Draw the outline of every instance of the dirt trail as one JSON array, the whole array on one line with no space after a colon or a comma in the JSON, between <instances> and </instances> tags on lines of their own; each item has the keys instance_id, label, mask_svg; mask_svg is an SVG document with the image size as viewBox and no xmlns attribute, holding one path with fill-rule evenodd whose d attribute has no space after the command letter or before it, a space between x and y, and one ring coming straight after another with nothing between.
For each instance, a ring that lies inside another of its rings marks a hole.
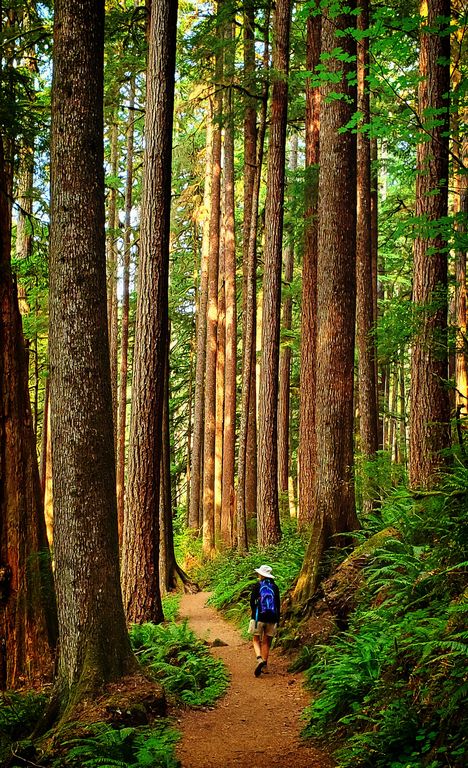
<instances>
[{"instance_id":1,"label":"dirt trail","mask_svg":"<svg viewBox=\"0 0 468 768\"><path fill-rule=\"evenodd\" d=\"M333 765L328 755L303 744L300 739L300 713L308 702L308 697L302 686L301 675L288 673L286 660L274 649L269 658L269 674L254 678L255 658L250 644L242 639L239 632L221 618L217 612L206 605L207 592L183 596L180 613L199 637L210 642L219 639L227 645L212 648L213 654L224 661L230 671L231 683L227 693L212 710L186 710L182 712L178 726L183 733L178 749L178 756L184 768L329 768Z\"/></svg>"}]
</instances>

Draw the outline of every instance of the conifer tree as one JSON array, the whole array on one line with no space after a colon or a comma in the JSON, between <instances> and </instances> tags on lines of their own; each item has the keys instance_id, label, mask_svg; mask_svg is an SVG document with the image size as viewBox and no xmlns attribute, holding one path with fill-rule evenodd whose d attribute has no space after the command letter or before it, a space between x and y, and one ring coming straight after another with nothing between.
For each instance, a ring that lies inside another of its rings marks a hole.
<instances>
[{"instance_id":1,"label":"conifer tree","mask_svg":"<svg viewBox=\"0 0 468 768\"><path fill-rule=\"evenodd\" d=\"M355 111L356 95L351 76L355 55L355 44L351 35L345 32L353 26L352 8L347 6L338 16L332 8L325 9L322 19L322 54L326 55L327 76L321 86L320 129L320 153L317 262L317 366L316 392L317 473L315 477L314 506L310 540L294 594L296 600L302 602L312 595L317 585L319 568L323 553L333 542L335 546L340 542L333 535L357 529L352 469L353 459L354 416L353 405L355 319L356 155L356 138L352 132L343 130Z\"/></svg>"},{"instance_id":2,"label":"conifer tree","mask_svg":"<svg viewBox=\"0 0 468 768\"><path fill-rule=\"evenodd\" d=\"M421 6L420 76L418 100L421 137L417 152L416 213L419 218L417 235L414 246L413 299L416 309L416 331L412 346L411 373L410 442L410 482L413 487L432 487L445 460L443 452L450 446L449 418L447 337L447 255L446 240L441 225L447 213L448 185L448 147L450 60L450 41L447 29L450 15L450 4L448 0L430 0Z\"/></svg>"},{"instance_id":3,"label":"conifer tree","mask_svg":"<svg viewBox=\"0 0 468 768\"><path fill-rule=\"evenodd\" d=\"M265 250L261 372L259 396L258 491L257 499L258 543L262 548L279 540L281 536L279 516L278 489L277 421L281 283L284 184L285 172L285 152L287 113L289 45L291 6L289 0L278 0L274 16L274 30L273 63L274 77L272 89L270 137L269 144L267 193L265 208Z\"/></svg>"},{"instance_id":4,"label":"conifer tree","mask_svg":"<svg viewBox=\"0 0 468 768\"><path fill-rule=\"evenodd\" d=\"M122 588L127 619L134 622L159 621L163 618L159 580L159 529L162 420L166 349L168 330L168 285L172 146L177 4L168 0L152 4L150 21L145 124L144 185L143 191L137 309L129 457L128 496L125 509L122 560Z\"/></svg>"},{"instance_id":5,"label":"conifer tree","mask_svg":"<svg viewBox=\"0 0 468 768\"><path fill-rule=\"evenodd\" d=\"M106 683L132 672L136 667L127 632L120 589L115 481L115 462L106 301L103 148L104 1L87 0L71 4L65 0L58 0L55 5L54 36L54 69L52 95L50 288L50 329L51 413L54 486L54 554L60 637L57 692L59 708L71 710L86 695L94 695Z\"/></svg>"}]
</instances>

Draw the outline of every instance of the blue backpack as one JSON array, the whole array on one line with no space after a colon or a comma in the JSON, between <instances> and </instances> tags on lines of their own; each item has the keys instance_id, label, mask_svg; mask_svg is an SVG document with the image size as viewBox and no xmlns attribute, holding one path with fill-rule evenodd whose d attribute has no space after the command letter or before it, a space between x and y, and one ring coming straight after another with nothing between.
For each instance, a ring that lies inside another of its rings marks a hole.
<instances>
[{"instance_id":1,"label":"blue backpack","mask_svg":"<svg viewBox=\"0 0 468 768\"><path fill-rule=\"evenodd\" d=\"M259 595L256 608L256 622L275 623L277 620L277 614L278 614L275 594L271 579L262 579L260 582Z\"/></svg>"}]
</instances>

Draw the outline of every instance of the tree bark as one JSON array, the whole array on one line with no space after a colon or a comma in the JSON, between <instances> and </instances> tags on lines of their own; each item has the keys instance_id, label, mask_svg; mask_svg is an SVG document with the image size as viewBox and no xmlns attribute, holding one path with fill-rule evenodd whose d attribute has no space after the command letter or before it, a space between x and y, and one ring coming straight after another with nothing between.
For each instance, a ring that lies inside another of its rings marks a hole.
<instances>
[{"instance_id":1,"label":"tree bark","mask_svg":"<svg viewBox=\"0 0 468 768\"><path fill-rule=\"evenodd\" d=\"M193 340L190 347L190 366L189 371L188 394L187 404L188 418L188 423L186 439L187 448L185 477L186 483L186 524L188 528L189 526L190 495L191 481L192 442L193 405L193 393L194 365ZM195 324L193 321L192 328L192 341L195 336Z\"/></svg>"},{"instance_id":2,"label":"tree bark","mask_svg":"<svg viewBox=\"0 0 468 768\"><path fill-rule=\"evenodd\" d=\"M252 410L256 416L256 388L255 384L256 346L256 299L257 227L259 199L268 103L268 79L264 80L258 132L254 182L252 192L251 214L247 258L247 273L245 283L246 290L243 309L244 337L242 369L242 388L241 415L239 431L238 476L236 507L236 528L237 548L241 553L248 550L247 518L252 516L252 506L256 501L256 488L251 488L249 481L256 472L249 474L250 440L256 437L256 430L251 430L251 425L256 423L256 418L252 420ZM268 71L269 53L269 12L265 20L265 33L263 61L265 70ZM251 495L252 489L255 494Z\"/></svg>"},{"instance_id":3,"label":"tree bark","mask_svg":"<svg viewBox=\"0 0 468 768\"><path fill-rule=\"evenodd\" d=\"M371 219L371 242L372 264L372 282L374 290L373 301L373 321L375 327L379 316L378 301L383 298L383 287L379 278L382 270L382 266L379 262L378 238L378 152L377 139L374 136L370 141L371 163L371 184L370 197ZM384 398L381 386L383 374L379 368L378 357L376 353L375 358L375 372L377 420L378 449L383 449L383 423L384 419L383 412Z\"/></svg>"},{"instance_id":4,"label":"tree bark","mask_svg":"<svg viewBox=\"0 0 468 768\"><path fill-rule=\"evenodd\" d=\"M234 123L232 105L232 89L228 88L226 95L224 150L225 177L224 214L225 223L224 227L225 241L224 251L225 295L225 390L224 413L224 438L222 488L221 531L221 541L225 547L232 547L233 542L235 453L236 425L236 394L237 348L236 285L236 267L234 169ZM233 46L234 36L233 20L229 22L226 38L229 45ZM230 50L227 59L229 70L233 72L234 60L234 51Z\"/></svg>"},{"instance_id":5,"label":"tree bark","mask_svg":"<svg viewBox=\"0 0 468 768\"><path fill-rule=\"evenodd\" d=\"M311 86L308 80L306 87L306 167L304 251L302 273L301 335L299 446L299 499L298 524L300 528L310 524L313 518L314 502L314 488L317 456L315 421L316 394L317 302L317 227L318 173L320 134L320 88ZM307 69L313 73L320 61L321 39L321 16L316 15L309 17L307 23Z\"/></svg>"},{"instance_id":6,"label":"tree bark","mask_svg":"<svg viewBox=\"0 0 468 768\"><path fill-rule=\"evenodd\" d=\"M344 32L353 26L351 7L348 13L330 18L327 11L322 20L322 50L327 56L327 70L335 76L342 75L339 82L325 82L321 88L319 200L317 284L317 369L316 392L317 470L315 484L315 500L310 542L294 593L294 599L300 603L307 599L315 592L322 554L332 541L335 547L340 543L333 535L351 531L357 527L352 470L354 421L353 400L355 316L356 159L356 138L350 131L340 132L354 114L356 94L350 80L356 50L354 40ZM332 54L339 47L351 61L341 61ZM341 99L329 99L331 92L343 94Z\"/></svg>"},{"instance_id":7,"label":"tree bark","mask_svg":"<svg viewBox=\"0 0 468 768\"><path fill-rule=\"evenodd\" d=\"M159 518L162 412L166 348L168 328L168 281L171 187L172 138L177 10L177 2L162 0L152 6L150 24L146 102L145 129L144 178L135 345L127 497L125 512L122 560L122 588L127 619L134 622L159 621L163 618L159 582Z\"/></svg>"},{"instance_id":8,"label":"tree bark","mask_svg":"<svg viewBox=\"0 0 468 768\"><path fill-rule=\"evenodd\" d=\"M127 142L126 151L125 219L124 224L123 253L123 269L122 292L120 366L120 382L118 406L117 453L117 501L119 536L120 544L122 542L124 519L125 489L125 471L127 411L127 392L129 337L130 282L131 246L131 214L133 202L134 122L135 88L135 76L130 80L129 107L126 131Z\"/></svg>"},{"instance_id":9,"label":"tree bark","mask_svg":"<svg viewBox=\"0 0 468 768\"><path fill-rule=\"evenodd\" d=\"M117 191L114 184L109 191L108 209L107 254L107 302L109 337L113 415L115 449L117 454L118 408L118 307L117 286L118 278L117 271L118 256L117 237L116 232L118 225L117 200ZM111 154L111 172L114 180L118 173L118 117L116 108L113 116L113 120L110 132Z\"/></svg>"},{"instance_id":10,"label":"tree bark","mask_svg":"<svg viewBox=\"0 0 468 768\"><path fill-rule=\"evenodd\" d=\"M447 32L450 14L450 3L446 0L429 0L421 9L422 20L420 50L419 116L423 131L417 152L416 213L419 220L418 231L414 246L413 289L413 300L417 313L417 328L412 347L411 372L410 441L410 483L413 488L429 488L436 483L438 474L446 462L443 452L450 447L449 412L449 401L446 383L448 374L447 335L447 265L446 242L440 230L440 220L447 216L449 103L447 95L450 87L450 40ZM434 126L434 110L436 110L438 124Z\"/></svg>"},{"instance_id":11,"label":"tree bark","mask_svg":"<svg viewBox=\"0 0 468 768\"><path fill-rule=\"evenodd\" d=\"M455 251L455 280L456 330L455 368L456 402L458 413L466 417L468 413L468 376L467 353L467 307L466 274L466 245L464 245L464 236L466 236L466 223L468 216L468 177L465 169L468 161L468 141L466 134L462 134L460 128L465 125L468 114L468 108L464 106L460 95L462 76L461 70L457 66L451 76L454 83L453 145L453 153L457 160L454 164L454 182L455 190L453 210L457 219L455 226L458 242ZM455 50L460 62L462 57L462 48L464 44L463 36L459 33Z\"/></svg>"},{"instance_id":12,"label":"tree bark","mask_svg":"<svg viewBox=\"0 0 468 768\"><path fill-rule=\"evenodd\" d=\"M33 181L34 151L34 147L23 147L20 153L20 165L18 185L18 194L17 198L18 208L16 230L16 258L21 259L30 257L32 252L32 235L31 218L33 210Z\"/></svg>"},{"instance_id":13,"label":"tree bark","mask_svg":"<svg viewBox=\"0 0 468 768\"><path fill-rule=\"evenodd\" d=\"M367 36L363 36L357 43L358 82L357 87L357 111L362 115L360 129L357 134L357 202L356 265L357 286L356 327L359 367L359 405L360 451L368 459L374 458L378 447L378 429L376 391L376 360L375 340L373 335L374 323L374 299L375 291L373 281L371 203L371 163L370 140L368 132L370 121L370 105L367 79L369 71L369 44ZM358 0L358 30L365 32L369 26L369 13L368 0ZM373 499L369 497L363 500L364 506L372 508Z\"/></svg>"},{"instance_id":14,"label":"tree bark","mask_svg":"<svg viewBox=\"0 0 468 768\"><path fill-rule=\"evenodd\" d=\"M258 521L257 534L259 547L263 548L278 541L281 537L278 500L277 410L278 402L278 376L279 354L283 215L285 163L285 148L288 100L288 75L290 20L291 11L290 0L277 0L274 21L275 37L273 51L273 64L274 76L272 91L267 191L265 210L265 236L261 375L259 391L258 491L257 498Z\"/></svg>"},{"instance_id":15,"label":"tree bark","mask_svg":"<svg viewBox=\"0 0 468 768\"><path fill-rule=\"evenodd\" d=\"M279 365L278 418L278 485L281 510L287 513L289 507L288 492L290 461L290 381L291 359L291 347L287 334L291 331L292 323L292 297L289 293L283 302L282 321L281 325L286 337L280 350ZM293 280L294 260L294 251L293 230L291 226L288 233L289 240L284 251L284 283L288 290ZM297 169L298 137L295 133L291 139L289 168L293 177Z\"/></svg>"},{"instance_id":16,"label":"tree bark","mask_svg":"<svg viewBox=\"0 0 468 768\"><path fill-rule=\"evenodd\" d=\"M374 333L376 319L374 301L377 292L373 244L371 186L371 149L369 132L370 120L370 99L367 80L369 72L369 41L366 35L369 25L369 0L358 0L359 13L357 22L358 30L365 34L357 41L357 109L360 116L360 123L357 135L357 221L356 244L356 325L358 364L359 436L359 451L367 462L375 458L378 447L378 422L376 344ZM370 514L374 508L378 497L378 490L367 468L364 473L362 488L362 507L364 514Z\"/></svg>"},{"instance_id":17,"label":"tree bark","mask_svg":"<svg viewBox=\"0 0 468 768\"><path fill-rule=\"evenodd\" d=\"M165 367L162 424L161 474L160 509L160 538L159 561L161 593L165 594L176 588L176 578L175 559L173 541L172 513L171 480L170 464L171 466L170 447L169 385L169 332L165 353Z\"/></svg>"},{"instance_id":18,"label":"tree bark","mask_svg":"<svg viewBox=\"0 0 468 768\"><path fill-rule=\"evenodd\" d=\"M50 421L50 377L48 377L46 384L46 396L44 404L44 428L45 432L43 440L43 447L45 450L45 455L41 455L41 487L43 499L45 520L48 542L50 547L52 547L53 541L54 518L53 505L52 468L52 451ZM47 418L47 426L45 420Z\"/></svg>"},{"instance_id":19,"label":"tree bark","mask_svg":"<svg viewBox=\"0 0 468 768\"><path fill-rule=\"evenodd\" d=\"M166 354L163 413L162 418L161 482L160 503L160 579L161 589L163 594L173 591L177 586L177 577L179 577L187 591L197 591L198 587L188 576L177 563L174 546L173 525L173 499L171 485L171 451L170 388L170 365L169 360L170 332L169 330Z\"/></svg>"},{"instance_id":20,"label":"tree bark","mask_svg":"<svg viewBox=\"0 0 468 768\"><path fill-rule=\"evenodd\" d=\"M217 335L216 362L216 393L215 416L215 472L214 495L215 527L215 543L218 548L221 537L222 491L222 480L224 457L224 417L225 395L226 322L225 281L225 267L224 263L225 251L225 228L223 222L220 233L218 288ZM224 220L224 213L219 214ZM221 193L223 199L225 194Z\"/></svg>"},{"instance_id":21,"label":"tree bark","mask_svg":"<svg viewBox=\"0 0 468 768\"><path fill-rule=\"evenodd\" d=\"M64 0L56 0L54 27L54 70L52 90L50 293L50 360L52 449L54 484L54 552L60 638L58 687L62 708L72 708L87 694L94 695L106 682L117 679L135 668L136 663L130 648L120 592L115 484L115 464L106 300L103 150L103 91L104 1L86 0L72 4Z\"/></svg>"},{"instance_id":22,"label":"tree bark","mask_svg":"<svg viewBox=\"0 0 468 768\"><path fill-rule=\"evenodd\" d=\"M208 286L209 229L210 224L209 213L210 206L213 132L211 104L210 101L206 130L206 149L203 228L197 325L196 360L193 429L192 459L190 477L190 487L189 528L195 531L199 531L202 523L201 504L200 505L203 469L203 447L205 380Z\"/></svg>"},{"instance_id":23,"label":"tree bark","mask_svg":"<svg viewBox=\"0 0 468 768\"><path fill-rule=\"evenodd\" d=\"M251 311L247 307L247 297L250 289L248 284L250 235L254 225L256 234L258 210L253 210L253 201L257 162L257 100L253 95L256 90L255 37L255 5L253 0L245 0L244 5L244 80L247 93L244 100L244 148L243 233L243 290L242 294L243 314L243 350L246 343L246 315ZM256 365L251 365L250 370L251 379L249 389L252 395L249 399L249 410L246 435L246 454L245 477L242 489L243 507L248 518L256 518L257 484L257 394ZM263 66L263 76L268 79L269 61L268 28L270 14L269 5L266 12ZM250 327L250 332L254 334L254 338L248 342L256 349L256 307L254 306L253 322ZM256 244L255 247L255 267L252 278L256 281ZM256 287L253 300L256 301ZM265 79L264 91L267 86Z\"/></svg>"},{"instance_id":24,"label":"tree bark","mask_svg":"<svg viewBox=\"0 0 468 768\"><path fill-rule=\"evenodd\" d=\"M203 467L203 553L205 557L213 557L215 550L215 510L214 505L215 459L216 405L216 369L218 306L218 284L220 233L221 161L221 136L222 94L221 86L222 76L222 53L219 49L215 56L215 91L211 97L213 101L213 123L211 189L210 202L210 225L208 271L208 295L206 343L205 388ZM219 19L221 4L218 0L218 35L220 34L221 24Z\"/></svg>"},{"instance_id":25,"label":"tree bark","mask_svg":"<svg viewBox=\"0 0 468 768\"><path fill-rule=\"evenodd\" d=\"M11 209L7 191L9 186L3 151L3 139L0 135L0 425L0 689L14 688L52 681L53 673L53 660L57 634L55 601L50 557L46 535L41 491L29 395L26 356L16 289L11 272Z\"/></svg>"}]
</instances>

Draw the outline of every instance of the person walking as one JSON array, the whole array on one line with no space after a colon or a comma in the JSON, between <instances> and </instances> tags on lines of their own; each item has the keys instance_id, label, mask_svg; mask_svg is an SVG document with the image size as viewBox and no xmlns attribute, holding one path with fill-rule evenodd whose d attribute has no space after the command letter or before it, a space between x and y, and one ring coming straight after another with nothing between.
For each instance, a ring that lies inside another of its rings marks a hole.
<instances>
[{"instance_id":1,"label":"person walking","mask_svg":"<svg viewBox=\"0 0 468 768\"><path fill-rule=\"evenodd\" d=\"M267 671L267 663L273 637L275 637L280 618L280 594L270 565L262 565L254 570L258 576L258 580L252 589L250 598L251 616L248 630L252 637L257 662L254 672L255 677L259 677L262 673Z\"/></svg>"}]
</instances>

